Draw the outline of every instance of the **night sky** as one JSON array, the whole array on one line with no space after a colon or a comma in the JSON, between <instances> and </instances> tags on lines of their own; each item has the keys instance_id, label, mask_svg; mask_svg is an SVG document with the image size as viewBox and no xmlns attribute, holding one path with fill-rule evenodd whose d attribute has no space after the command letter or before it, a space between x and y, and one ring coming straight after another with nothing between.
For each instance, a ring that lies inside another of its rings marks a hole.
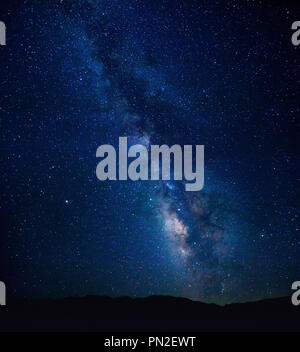
<instances>
[{"instance_id":1,"label":"night sky","mask_svg":"<svg viewBox=\"0 0 300 352\"><path fill-rule=\"evenodd\" d=\"M1 187L0 204L1 234L0 279L6 283L8 295L28 298L78 296L90 294L116 296L172 295L221 304L290 295L292 282L300 279L300 241L299 236L297 162L300 73L300 48L291 44L291 24L300 18L300 5L282 5L279 1L159 1L107 0L65 1L10 1L5 5L1 4L0 19L7 25L7 46L0 46L0 183ZM186 192L181 181L99 181L96 176L96 149L103 144L117 145L119 136L128 136L130 144L205 145L205 186L200 192Z\"/></svg>"}]
</instances>

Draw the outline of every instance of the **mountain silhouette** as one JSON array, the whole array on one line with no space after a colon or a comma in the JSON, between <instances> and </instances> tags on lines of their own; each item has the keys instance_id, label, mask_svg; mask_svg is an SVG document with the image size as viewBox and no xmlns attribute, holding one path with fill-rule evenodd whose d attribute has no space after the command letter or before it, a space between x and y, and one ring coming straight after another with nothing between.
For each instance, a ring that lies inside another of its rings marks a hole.
<instances>
[{"instance_id":1,"label":"mountain silhouette","mask_svg":"<svg viewBox=\"0 0 300 352\"><path fill-rule=\"evenodd\" d=\"M180 331L184 332L213 331L299 331L300 311L300 306L293 306L289 297L270 299L255 302L230 304L225 306L219 306L215 304L208 304L183 298L178 298L167 296L153 296L133 299L128 297L112 298L104 296L87 296L78 298L28 300L24 299L9 299L6 306L0 306L0 331L101 331L105 332L118 331Z\"/></svg>"}]
</instances>

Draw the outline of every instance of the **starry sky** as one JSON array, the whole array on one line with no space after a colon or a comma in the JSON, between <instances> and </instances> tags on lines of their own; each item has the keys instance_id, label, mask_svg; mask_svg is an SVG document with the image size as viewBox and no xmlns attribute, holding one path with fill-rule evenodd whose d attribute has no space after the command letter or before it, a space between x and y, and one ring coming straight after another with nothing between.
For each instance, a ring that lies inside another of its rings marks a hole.
<instances>
[{"instance_id":1,"label":"starry sky","mask_svg":"<svg viewBox=\"0 0 300 352\"><path fill-rule=\"evenodd\" d=\"M22 1L1 3L0 18L7 25L7 45L0 47L0 160L0 209L1 231L0 279L6 283L8 295L28 298L78 296L86 294L141 297L155 294L178 296L221 304L290 295L292 282L300 279L297 166L299 162L297 126L299 119L300 48L291 44L291 24L300 18L300 7L294 2L266 1L86 0L72 1L66 0ZM181 181L99 181L96 176L96 149L103 144L117 145L119 136L128 136L130 144L205 145L205 186L200 192L186 192Z\"/></svg>"}]
</instances>

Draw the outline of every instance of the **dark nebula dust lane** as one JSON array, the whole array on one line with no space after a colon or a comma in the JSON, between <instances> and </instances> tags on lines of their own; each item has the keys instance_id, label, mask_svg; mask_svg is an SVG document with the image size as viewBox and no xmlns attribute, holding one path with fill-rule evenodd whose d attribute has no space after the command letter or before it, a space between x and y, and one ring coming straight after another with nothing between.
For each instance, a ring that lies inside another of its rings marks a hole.
<instances>
[{"instance_id":1,"label":"dark nebula dust lane","mask_svg":"<svg viewBox=\"0 0 300 352\"><path fill-rule=\"evenodd\" d=\"M289 295L291 283L299 278L299 236L298 201L296 184L297 158L296 119L299 115L299 51L290 42L290 27L296 16L297 6L235 1L161 1L153 3L146 1L97 0L75 1L21 1L2 6L1 18L9 28L7 45L0 48L0 84L1 232L0 279L6 282L10 295L26 297L59 297L91 294L117 296L173 295L222 304ZM200 192L186 192L181 181L99 181L96 177L96 150L101 143L117 146L119 136L127 136L130 144L205 145L205 186Z\"/></svg>"}]
</instances>

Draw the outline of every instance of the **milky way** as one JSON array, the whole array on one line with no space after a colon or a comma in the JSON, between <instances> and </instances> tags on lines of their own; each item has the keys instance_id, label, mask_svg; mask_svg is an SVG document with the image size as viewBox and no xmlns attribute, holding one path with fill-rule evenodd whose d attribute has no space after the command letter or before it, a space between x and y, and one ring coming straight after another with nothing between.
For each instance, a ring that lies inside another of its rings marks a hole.
<instances>
[{"instance_id":1,"label":"milky way","mask_svg":"<svg viewBox=\"0 0 300 352\"><path fill-rule=\"evenodd\" d=\"M5 5L1 15L8 28L7 46L1 47L0 100L1 134L1 221L2 225L1 280L6 282L10 295L33 297L60 297L72 295L148 296L154 294L181 296L221 304L290 294L291 283L299 279L299 245L296 184L297 155L296 118L299 114L299 104L296 93L299 89L299 50L290 43L290 25L294 21L293 8L278 5L232 2L167 1L155 2L121 0L87 1L21 1L14 5ZM128 145L205 145L205 184L201 192L186 192L182 181L99 181L95 175L97 146L104 144L118 145L119 136L128 136Z\"/></svg>"}]
</instances>

